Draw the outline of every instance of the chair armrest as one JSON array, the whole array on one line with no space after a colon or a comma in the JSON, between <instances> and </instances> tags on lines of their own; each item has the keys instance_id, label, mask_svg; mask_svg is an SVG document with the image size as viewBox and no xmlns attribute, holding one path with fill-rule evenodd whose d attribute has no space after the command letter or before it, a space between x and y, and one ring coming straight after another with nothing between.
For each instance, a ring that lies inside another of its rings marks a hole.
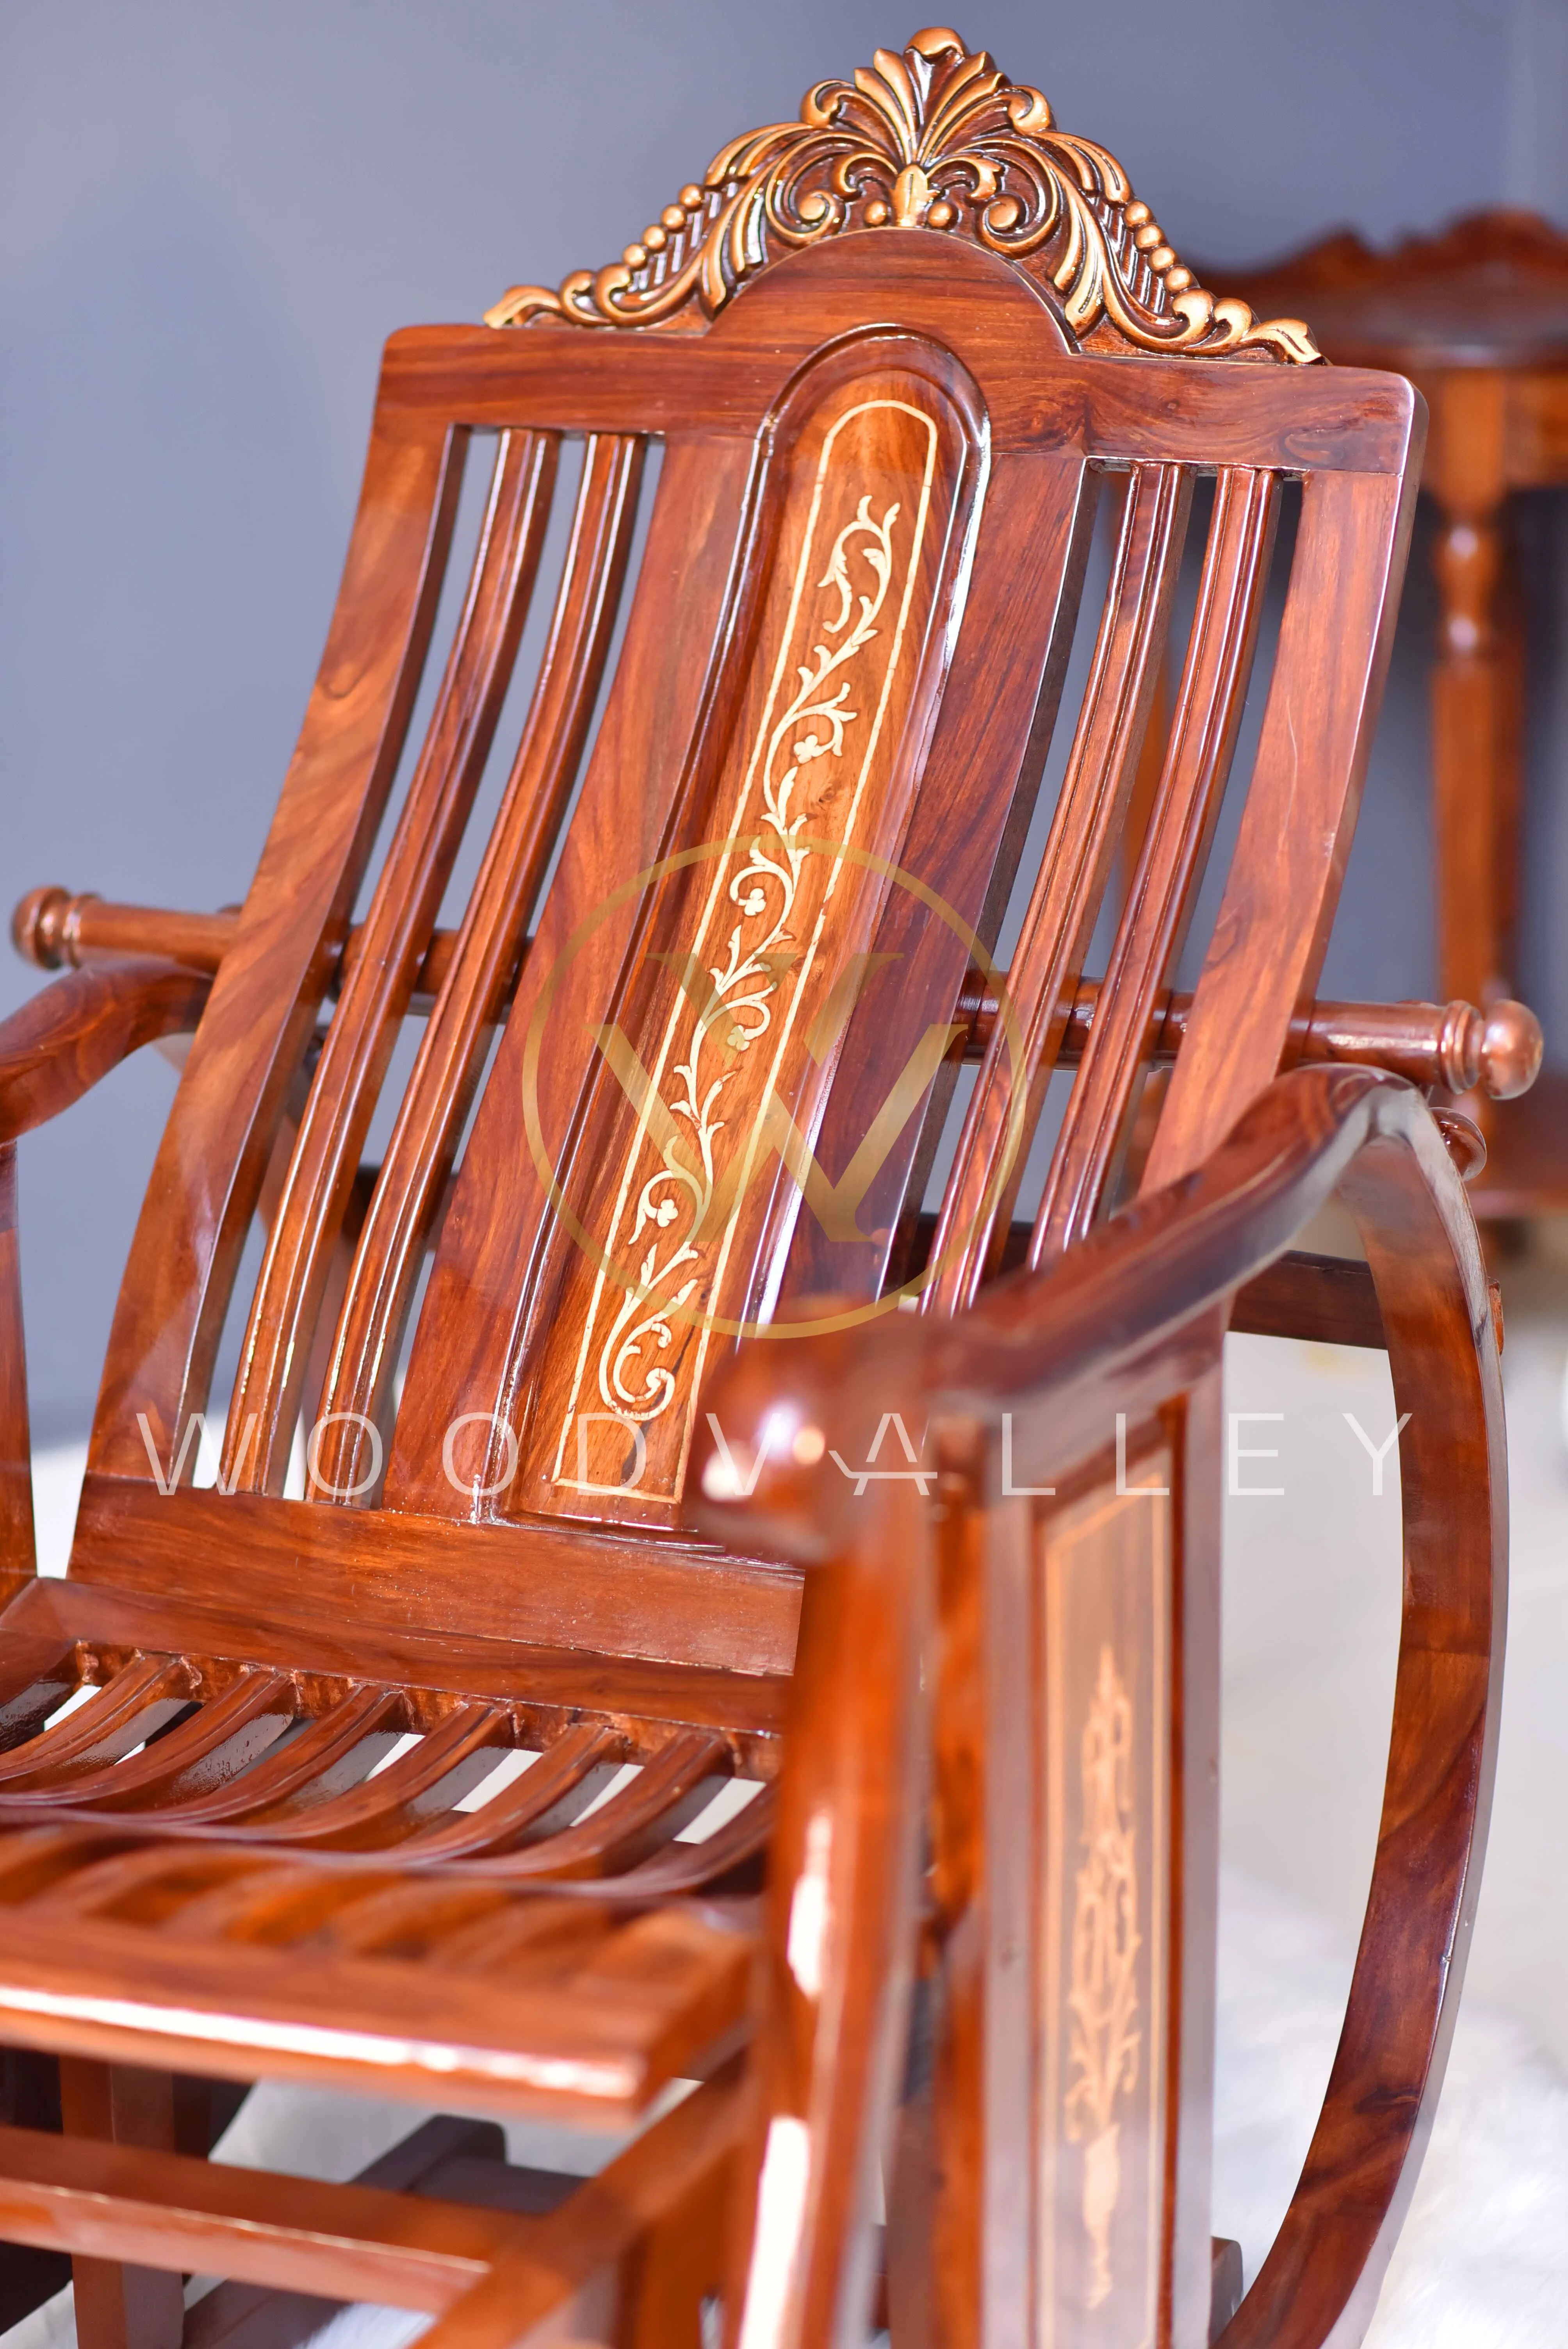
<instances>
[{"instance_id":1,"label":"chair armrest","mask_svg":"<svg viewBox=\"0 0 1568 2349\"><path fill-rule=\"evenodd\" d=\"M932 1785L923 1891L941 1984L931 2006L956 2016L936 2053L936 2126L1009 2163L1026 2158L1038 2105L1006 2105L991 2137L986 2047L993 2013L1023 2055L1043 1990L1016 1974L1042 1901L1040 1833L1024 1787L1037 1782L1049 1694L1039 1637L1049 1556L1088 1501L1163 1512L1147 1554L1179 1558L1180 1644L1142 1648L1181 1713L1163 1753L1180 1753L1183 1899L1207 1903L1167 1981L1167 2014L1208 1998L1218 1738L1218 1355L1234 1293L1284 1255L1303 1223L1337 1190L1360 1227L1390 1357L1401 1485L1401 1638L1380 1829L1343 2031L1296 2196L1227 2336L1243 2349L1288 2337L1314 2349L1372 2304L1429 2135L1474 1916L1501 1712L1507 1493L1500 1366L1477 1231L1442 1134L1418 1092L1387 1072L1302 1068L1268 1087L1204 1166L1133 1205L1045 1272L1010 1275L947 1322L886 1315L830 1337L746 1345L704 1394L695 1512L705 1531L805 1564L801 1705L819 1815L849 1819L882 1788ZM763 2023L775 2115L809 2112L788 2056L826 2043L827 2004L808 2040L790 1972L796 1916L843 1919L840 1987L857 1988L851 1927L869 1943L884 1904L908 1938L904 1818L882 1819L882 1872L823 1891L812 1880L812 1821L784 1807L774 1857L776 1989ZM1129 1428L1162 1428L1170 1478L1124 1485ZM893 1412L907 1430L928 1426L918 1459L870 1470ZM1206 2098L1206 2019L1192 2031L1192 2113ZM1085 1554L1082 1574L1119 1574L1120 1534ZM1171 2240L1192 2282L1196 2199ZM1008 1480L1012 1423L1026 1438L1025 1482ZM1115 1585L1132 1640L1142 1582ZM871 1775L879 1743L861 1723L882 1707L882 1782ZM1207 2168L1202 2128L1184 2158L1194 2178Z\"/></svg>"},{"instance_id":2,"label":"chair armrest","mask_svg":"<svg viewBox=\"0 0 1568 2349\"><path fill-rule=\"evenodd\" d=\"M0 1606L35 1572L30 1457L20 1276L17 1247L15 1146L19 1136L71 1104L130 1053L145 1044L194 1029L211 988L211 977L162 962L139 960L79 970L44 989L0 1025Z\"/></svg>"},{"instance_id":3,"label":"chair armrest","mask_svg":"<svg viewBox=\"0 0 1568 2349\"><path fill-rule=\"evenodd\" d=\"M160 1038L193 1030L211 988L211 976L163 962L138 960L79 969L42 990L0 1025L0 1144L10 1143L69 1106L134 1050Z\"/></svg>"},{"instance_id":4,"label":"chair armrest","mask_svg":"<svg viewBox=\"0 0 1568 2349\"><path fill-rule=\"evenodd\" d=\"M1182 1850L1202 1852L1191 1898L1212 1903L1217 1813L1218 1506L1222 1456L1216 1373L1232 1299L1287 1250L1297 1230L1336 1190L1360 1226L1387 1346L1396 1407L1402 1522L1401 1632L1381 1825L1345 2021L1312 2145L1276 2240L1225 2336L1241 2349L1284 2339L1316 2349L1373 2302L1429 2130L1475 1912L1501 1709L1507 1485L1498 1349L1475 1225L1438 1124L1415 1089L1383 1072L1340 1067L1300 1069L1271 1084L1203 1166L1114 1217L1048 1271L1011 1275L946 1322L889 1315L830 1337L745 1346L708 1389L693 1469L703 1530L808 1566L801 1638L820 1693L811 1726L821 1749L899 1679L871 1650L875 1606L922 1650L912 1783L934 1785L926 1893L954 2023L936 2059L941 2125L1011 2163L1026 2158L1036 2119L1007 2105L991 2138L978 2061L993 2010L1016 2036L1037 2009L1012 1976L1042 1895L1033 1814L1020 1789L1036 1782L1048 1697L1037 1636L1052 1529L1110 1492L1157 1509L1180 1567L1181 1643L1162 1651L1181 1719ZM1126 1430L1161 1426L1173 1474L1126 1485ZM870 1470L892 1413L930 1433L916 1464ZM801 1907L811 1859L809 1821L775 1856L777 1879ZM1202 2109L1207 2021L1192 2024L1194 2113ZM1026 1483L1008 1479L1013 1413L1027 1441ZM787 2053L794 2009L780 1996L768 2027ZM1168 1975L1168 2013L1178 2013L1190 1978ZM1115 1541L1088 1555L1088 1572L1115 1566ZM1185 2158L1195 2180L1207 2156L1201 2130ZM1195 1996L1209 1995L1202 1920ZM1001 1882L1017 1896L990 1904L985 1887Z\"/></svg>"}]
</instances>

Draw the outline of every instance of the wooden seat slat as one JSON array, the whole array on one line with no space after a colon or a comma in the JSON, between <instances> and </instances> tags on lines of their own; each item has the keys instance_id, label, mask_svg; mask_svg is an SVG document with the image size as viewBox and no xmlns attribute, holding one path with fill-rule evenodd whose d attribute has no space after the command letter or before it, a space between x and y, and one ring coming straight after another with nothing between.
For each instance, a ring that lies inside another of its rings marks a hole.
<instances>
[{"instance_id":1,"label":"wooden seat slat","mask_svg":"<svg viewBox=\"0 0 1568 2349\"><path fill-rule=\"evenodd\" d=\"M237 1678L224 1693L129 1756L83 1773L73 1770L59 1779L40 1755L41 1777L0 1783L0 1798L9 1806L34 1806L67 1798L74 1806L158 1804L193 1797L223 1784L248 1766L293 1718L292 1687L285 1675L263 1670ZM19 1767L28 1760L28 1748L14 1754ZM89 1704L101 1706L113 1693L108 1690Z\"/></svg>"},{"instance_id":2,"label":"wooden seat slat","mask_svg":"<svg viewBox=\"0 0 1568 2349\"><path fill-rule=\"evenodd\" d=\"M490 2109L631 2116L671 2077L700 2075L732 2043L743 2017L752 1959L749 1935L693 1918L685 1968L658 1981L603 1985L579 1969L548 1993L510 1990L504 1971L489 1978L480 2013L459 1975L394 1959L339 1958L327 1964L319 1948L291 1952L273 1944L153 1930L95 1913L89 1946L77 1920L54 1920L40 1908L5 1907L5 1954L0 1971L0 2027L13 2043L63 2044L75 2053L236 2076L307 2079L324 2059L345 2065L346 2075L423 2100L468 2095ZM369 1870L302 1871L324 1899L357 1899L376 1887ZM610 1905L603 1933L612 1939L634 1922ZM562 1897L537 1890L513 1897L525 1903ZM1 1871L10 1838L0 1837Z\"/></svg>"},{"instance_id":3,"label":"wooden seat slat","mask_svg":"<svg viewBox=\"0 0 1568 2349\"><path fill-rule=\"evenodd\" d=\"M540 1839L573 1824L619 1769L623 1749L620 1742L604 1724L585 1723L565 1730L531 1764L519 1778L466 1815L421 1827L403 1842L399 1857L423 1864L490 1857Z\"/></svg>"}]
</instances>

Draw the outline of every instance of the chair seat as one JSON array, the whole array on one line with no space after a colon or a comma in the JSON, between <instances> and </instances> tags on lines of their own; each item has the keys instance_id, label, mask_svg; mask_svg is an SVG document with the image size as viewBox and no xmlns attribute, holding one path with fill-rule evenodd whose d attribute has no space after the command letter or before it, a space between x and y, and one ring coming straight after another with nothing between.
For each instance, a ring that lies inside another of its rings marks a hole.
<instances>
[{"instance_id":1,"label":"chair seat","mask_svg":"<svg viewBox=\"0 0 1568 2349\"><path fill-rule=\"evenodd\" d=\"M0 1755L0 2025L5 2038L66 2052L244 2077L339 2078L428 2101L454 2095L499 2109L572 2113L601 2122L634 2116L673 2078L707 2075L742 2038L758 1915L754 1887L773 1811L768 1785L705 1841L678 1839L735 1774L734 1743L715 1728L555 1709L542 1735L526 1705L387 1682L346 1682L263 1661L137 1649L114 1654L16 1630L42 1612L43 1592L8 1615L0 1707L11 1741Z\"/></svg>"},{"instance_id":2,"label":"chair seat","mask_svg":"<svg viewBox=\"0 0 1568 2349\"><path fill-rule=\"evenodd\" d=\"M70 2053L238 2076L319 2080L328 2065L347 2084L428 2101L455 2095L493 2109L558 2113L608 2122L634 2117L670 2079L707 2075L741 2039L753 1941L742 1918L731 1921L679 1902L644 1911L471 1882L453 1889L389 1868L365 1872L155 1841L128 1845L113 1834L41 1826L0 1838L0 1899L5 1905L0 2002L6 2038Z\"/></svg>"}]
</instances>

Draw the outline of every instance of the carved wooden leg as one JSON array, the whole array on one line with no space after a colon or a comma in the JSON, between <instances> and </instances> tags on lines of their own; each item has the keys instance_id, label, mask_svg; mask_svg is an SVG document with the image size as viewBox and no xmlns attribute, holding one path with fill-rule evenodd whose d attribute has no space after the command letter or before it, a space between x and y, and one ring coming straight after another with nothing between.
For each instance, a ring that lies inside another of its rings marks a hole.
<instances>
[{"instance_id":1,"label":"carved wooden leg","mask_svg":"<svg viewBox=\"0 0 1568 2349\"><path fill-rule=\"evenodd\" d=\"M1432 705L1440 989L1480 1003L1510 991L1518 850L1522 665L1518 601L1508 577L1503 509L1507 489L1499 379L1480 372L1447 382L1438 415L1430 484L1443 516L1434 558L1441 604Z\"/></svg>"},{"instance_id":2,"label":"carved wooden leg","mask_svg":"<svg viewBox=\"0 0 1568 2349\"><path fill-rule=\"evenodd\" d=\"M57 2131L59 2125L58 2068L55 2058L36 2050L0 2047L0 2123L15 2127ZM61 2290L69 2279L70 2262L64 2254L6 2241L0 2244L0 2333L7 2332L44 2302Z\"/></svg>"},{"instance_id":3,"label":"carved wooden leg","mask_svg":"<svg viewBox=\"0 0 1568 2349\"><path fill-rule=\"evenodd\" d=\"M617 2349L702 2349L702 2303L722 2292L727 2209L735 2189L732 2165L716 2165L696 2179L685 2199L657 2224L647 2229L622 2265L614 2333Z\"/></svg>"},{"instance_id":4,"label":"carved wooden leg","mask_svg":"<svg viewBox=\"0 0 1568 2349\"><path fill-rule=\"evenodd\" d=\"M180 2349L183 2327L183 2295L180 2274L77 2256L72 2261L77 2333L81 2349ZM68 2057L60 2062L62 2118L67 2134L166 2151L175 2150L174 2083L170 2074Z\"/></svg>"},{"instance_id":5,"label":"carved wooden leg","mask_svg":"<svg viewBox=\"0 0 1568 2349\"><path fill-rule=\"evenodd\" d=\"M28 1418L16 1222L17 1213L15 1145L0 1143L0 1607L33 1578L35 1551Z\"/></svg>"}]
</instances>

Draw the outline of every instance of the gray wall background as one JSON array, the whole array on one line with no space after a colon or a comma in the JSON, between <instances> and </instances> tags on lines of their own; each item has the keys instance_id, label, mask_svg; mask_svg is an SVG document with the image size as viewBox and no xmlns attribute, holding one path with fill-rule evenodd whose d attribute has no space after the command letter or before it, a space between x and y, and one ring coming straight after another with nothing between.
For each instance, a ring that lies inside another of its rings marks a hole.
<instances>
[{"instance_id":1,"label":"gray wall background","mask_svg":"<svg viewBox=\"0 0 1568 2349\"><path fill-rule=\"evenodd\" d=\"M176 905L216 905L243 894L290 750L335 588L383 336L402 322L476 317L506 284L610 258L734 130L792 114L804 87L907 37L915 18L882 0L666 0L657 12L620 0L7 0L0 14L0 901L43 879ZM1568 215L1568 0L1125 0L1114 10L972 0L959 29L1048 94L1060 119L1111 146L1181 250L1223 262L1268 254L1341 220L1378 239L1504 198ZM23 1150L24 1244L36 1436L45 1441L85 1430L117 1284L173 1076L145 1053ZM1431 610L1418 544L1391 689L1329 976L1336 989L1401 995L1432 986L1422 664ZM1568 724L1553 678L1565 585L1557 513L1548 501L1523 519L1540 616L1524 983L1560 1036L1568 1038L1568 950L1556 908L1568 902ZM0 955L0 1016L41 980Z\"/></svg>"}]
</instances>

